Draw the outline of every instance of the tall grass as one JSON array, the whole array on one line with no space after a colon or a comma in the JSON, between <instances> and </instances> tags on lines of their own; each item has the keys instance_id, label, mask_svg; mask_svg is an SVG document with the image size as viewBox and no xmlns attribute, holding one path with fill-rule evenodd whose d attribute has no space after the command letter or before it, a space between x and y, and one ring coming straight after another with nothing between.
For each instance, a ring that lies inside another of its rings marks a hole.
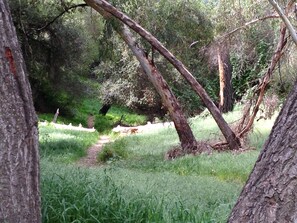
<instances>
[{"instance_id":1,"label":"tall grass","mask_svg":"<svg viewBox=\"0 0 297 223\"><path fill-rule=\"evenodd\" d=\"M178 144L178 138L173 128L160 129L153 132L140 134L118 139L115 144L109 144L106 149L124 152L123 159L116 159L107 165L91 168L77 167L74 162L85 151L87 146L95 141L98 133L87 133L57 130L48 125L40 129L41 136L40 140L42 160L41 165L42 216L44 222L112 222L169 222L225 222L253 166L263 144L269 133L273 121L262 120L256 124L253 132L249 138L249 143L256 149L247 152L239 153L226 152L222 153L203 154L198 156L187 156L171 161L164 161L164 153L169 149ZM218 129L210 117L199 117L191 120L191 124L197 139L206 139L218 137ZM239 118L239 111L227 115L226 119L231 122Z\"/></svg>"},{"instance_id":2,"label":"tall grass","mask_svg":"<svg viewBox=\"0 0 297 223\"><path fill-rule=\"evenodd\" d=\"M39 130L40 138L39 136L40 148L40 155L42 159L48 159L53 162L58 163L72 163L82 157L86 155L86 151L88 147L95 143L98 139L98 132L88 132L73 130L59 129L55 128L50 122L48 125L40 125Z\"/></svg>"},{"instance_id":3,"label":"tall grass","mask_svg":"<svg viewBox=\"0 0 297 223\"><path fill-rule=\"evenodd\" d=\"M157 174L147 173L141 173L137 171L128 171L124 169L117 168L97 169L87 169L70 166L62 166L44 161L42 164L42 202L43 206L42 210L43 222L136 222L224 222L239 192L240 188L238 184L221 181L211 177L180 176L166 172Z\"/></svg>"}]
</instances>

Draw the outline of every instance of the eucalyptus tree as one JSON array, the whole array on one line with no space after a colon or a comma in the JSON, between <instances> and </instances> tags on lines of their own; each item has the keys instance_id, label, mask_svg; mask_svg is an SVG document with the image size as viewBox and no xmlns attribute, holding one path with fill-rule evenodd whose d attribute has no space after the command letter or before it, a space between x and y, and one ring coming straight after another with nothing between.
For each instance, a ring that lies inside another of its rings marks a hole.
<instances>
[{"instance_id":1,"label":"eucalyptus tree","mask_svg":"<svg viewBox=\"0 0 297 223\"><path fill-rule=\"evenodd\" d=\"M214 83L212 73L208 70L208 66L203 64L203 57L198 58L199 52L199 48L207 43L212 37L212 26L206 15L203 11L202 4L197 1L168 1L164 0L158 1L147 0L143 1L111 1L114 5L138 21L149 30L173 52L177 54L193 72L193 74L209 91L212 98L216 98L218 92ZM110 98L115 102L118 100L123 104L149 110L159 110L162 106L160 100L156 93L150 86L144 87L142 83L144 78L139 78L139 71L132 58L123 58L130 54L121 54L122 51L126 51L125 46L121 45L116 37L106 27L106 34L103 35L102 44L102 52L106 52L107 57L103 53L100 60L103 63L98 66L98 73L109 77L102 81L103 85L104 100ZM196 114L203 109L203 102L197 97L195 93L188 88L186 82L181 78L173 67L154 49L145 41L142 38L136 37L139 42L144 46L144 49L149 56L153 54L153 61L167 81L170 86L179 99L184 111L190 115ZM116 88L120 85L120 80L124 84L124 76L135 87L133 89L129 83L125 82L128 87L125 92L129 91L128 96L124 102L123 94L112 94L109 89ZM195 50L190 49L189 45L196 38L200 38L200 42L195 46ZM143 94L137 93L136 89L146 89ZM124 60L131 65L123 65L120 61ZM106 49L113 52L113 58L112 59ZM108 61L117 62L112 67ZM111 72L104 72L105 66ZM152 107L146 107L153 101ZM129 70L122 69L129 66ZM132 75L135 80L130 80ZM148 99L146 95L150 96Z\"/></svg>"},{"instance_id":2,"label":"eucalyptus tree","mask_svg":"<svg viewBox=\"0 0 297 223\"><path fill-rule=\"evenodd\" d=\"M33 104L30 86L27 78L27 74L21 50L18 41L8 5L7 0L0 0L0 28L1 32L0 41L0 104L1 102L0 111L0 174L0 222L15 223L37 223L41 222L39 181L39 164L38 135L37 118Z\"/></svg>"},{"instance_id":3,"label":"eucalyptus tree","mask_svg":"<svg viewBox=\"0 0 297 223\"><path fill-rule=\"evenodd\" d=\"M133 20L113 6L107 2L102 0L86 0L87 4L94 8L99 8L107 13L112 14L115 18L119 20L131 28L144 38L144 39L150 43L152 47L159 51L180 73L200 97L203 101L217 123L230 147L230 149L234 150L238 150L240 147L240 142L239 140L231 129L221 115L218 109L213 102L205 90L197 80L193 76L181 62L169 51L150 33L144 29L138 24Z\"/></svg>"},{"instance_id":4,"label":"eucalyptus tree","mask_svg":"<svg viewBox=\"0 0 297 223\"><path fill-rule=\"evenodd\" d=\"M148 58L148 56L144 50L135 39L130 31L124 24L117 20L115 20L111 14L106 12L96 5L93 5L92 2L87 2L104 17L107 21L111 23L114 29L121 37L129 47L139 62L142 69L147 78L152 84L160 96L162 100L163 105L167 110L174 124L181 143L182 150L182 154L191 153L197 153L202 151L202 148L197 148L197 143L190 127L177 99L170 89L167 83L155 65L153 59Z\"/></svg>"}]
</instances>

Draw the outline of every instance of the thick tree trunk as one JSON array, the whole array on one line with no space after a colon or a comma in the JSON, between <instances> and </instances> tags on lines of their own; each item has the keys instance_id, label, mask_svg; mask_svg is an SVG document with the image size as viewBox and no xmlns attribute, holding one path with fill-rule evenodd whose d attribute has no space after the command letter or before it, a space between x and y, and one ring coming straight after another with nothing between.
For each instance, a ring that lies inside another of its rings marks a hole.
<instances>
[{"instance_id":1,"label":"thick tree trunk","mask_svg":"<svg viewBox=\"0 0 297 223\"><path fill-rule=\"evenodd\" d=\"M166 107L173 122L181 143L182 150L186 153L190 153L197 149L197 144L195 138L184 114L176 98L173 93L170 89L167 83L153 63L147 56L144 51L144 50L139 47L132 34L126 26L117 20L114 21L112 15L106 12L99 7L94 8L107 20L113 20L113 25L113 27L126 43L140 63L141 66L150 81L160 96L165 107Z\"/></svg>"},{"instance_id":2,"label":"thick tree trunk","mask_svg":"<svg viewBox=\"0 0 297 223\"><path fill-rule=\"evenodd\" d=\"M231 66L229 50L222 46L218 46L217 51L218 66L219 70L220 90L220 97L219 108L222 113L226 113L233 110L234 103L233 96L233 90L231 82L232 76L232 66Z\"/></svg>"},{"instance_id":3,"label":"thick tree trunk","mask_svg":"<svg viewBox=\"0 0 297 223\"><path fill-rule=\"evenodd\" d=\"M178 70L191 86L193 89L200 97L212 115L229 145L232 150L238 150L240 147L240 142L234 133L223 118L218 109L204 89L182 63L159 42L154 36L144 29L138 24L133 20L118 10L106 1L102 0L84 0L87 4L96 10L100 9L105 11L109 13L132 29L140 35L146 40Z\"/></svg>"},{"instance_id":4,"label":"thick tree trunk","mask_svg":"<svg viewBox=\"0 0 297 223\"><path fill-rule=\"evenodd\" d=\"M264 147L246 184L235 206L229 219L229 222L243 222L247 223L262 222L297 222L297 216L297 142L297 81L292 91L281 111L275 123L269 138Z\"/></svg>"},{"instance_id":5,"label":"thick tree trunk","mask_svg":"<svg viewBox=\"0 0 297 223\"><path fill-rule=\"evenodd\" d=\"M34 110L30 86L26 75L25 66L10 14L7 2L4 0L0 0L0 28L1 32L0 39L0 133L0 222L15 223L34 223L41 222L40 205L39 178L39 163L38 140L37 117Z\"/></svg>"}]
</instances>

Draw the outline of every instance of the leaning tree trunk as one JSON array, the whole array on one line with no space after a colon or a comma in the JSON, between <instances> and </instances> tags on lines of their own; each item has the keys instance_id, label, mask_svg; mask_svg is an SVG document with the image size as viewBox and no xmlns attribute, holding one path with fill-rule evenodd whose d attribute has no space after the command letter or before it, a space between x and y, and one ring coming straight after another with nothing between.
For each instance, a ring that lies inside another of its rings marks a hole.
<instances>
[{"instance_id":1,"label":"leaning tree trunk","mask_svg":"<svg viewBox=\"0 0 297 223\"><path fill-rule=\"evenodd\" d=\"M153 85L160 96L164 105L168 111L171 118L174 123L176 130L180 140L182 149L187 153L193 152L193 150L197 150L197 144L195 138L184 114L176 98L167 83L153 63L147 57L143 49L141 49L133 38L131 33L127 27L123 26L120 31L118 27L116 29L124 40L128 45L140 63L142 68L150 81Z\"/></svg>"},{"instance_id":2,"label":"leaning tree trunk","mask_svg":"<svg viewBox=\"0 0 297 223\"><path fill-rule=\"evenodd\" d=\"M239 139L236 136L222 116L219 110L209 96L205 90L197 81L194 77L180 61L170 52L150 33L143 28L133 20L123 13L104 0L84 0L88 5L97 10L98 8L113 15L114 17L122 22L136 32L146 40L177 69L190 85L192 88L200 97L212 115L229 145L232 150L237 150L241 147Z\"/></svg>"},{"instance_id":3,"label":"leaning tree trunk","mask_svg":"<svg viewBox=\"0 0 297 223\"><path fill-rule=\"evenodd\" d=\"M160 73L157 68L154 64L147 56L144 51L135 40L132 34L126 26L118 21L114 19L112 15L106 12L99 7L93 8L98 11L106 20L112 20L113 27L126 43L129 47L139 62L144 72L160 96L162 100L163 105L166 107L173 122L181 143L182 150L186 153L190 153L197 149L197 144L194 136L185 116L182 111L177 99L174 95L167 83Z\"/></svg>"},{"instance_id":4,"label":"leaning tree trunk","mask_svg":"<svg viewBox=\"0 0 297 223\"><path fill-rule=\"evenodd\" d=\"M275 123L269 138L264 147L246 184L229 218L229 222L243 222L247 223L262 222L297 222L297 216L297 142L297 81L292 91L281 111Z\"/></svg>"},{"instance_id":5,"label":"leaning tree trunk","mask_svg":"<svg viewBox=\"0 0 297 223\"><path fill-rule=\"evenodd\" d=\"M233 110L234 103L233 96L233 90L231 82L232 76L232 66L231 66L229 50L224 47L221 44L217 49L218 66L219 70L220 91L220 97L219 108L222 113L226 113Z\"/></svg>"},{"instance_id":6,"label":"leaning tree trunk","mask_svg":"<svg viewBox=\"0 0 297 223\"><path fill-rule=\"evenodd\" d=\"M0 0L0 28L1 32L0 39L0 133L0 222L15 223L34 223L41 222L40 205L39 178L39 163L38 140L37 118L34 110L30 86L26 75L25 66L10 14L7 1Z\"/></svg>"}]
</instances>

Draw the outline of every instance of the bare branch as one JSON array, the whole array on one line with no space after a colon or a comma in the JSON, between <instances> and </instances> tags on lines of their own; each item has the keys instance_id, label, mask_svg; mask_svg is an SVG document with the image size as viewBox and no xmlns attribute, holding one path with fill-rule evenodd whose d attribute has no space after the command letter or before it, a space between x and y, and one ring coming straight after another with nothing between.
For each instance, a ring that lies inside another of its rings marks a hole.
<instances>
[{"instance_id":1,"label":"bare branch","mask_svg":"<svg viewBox=\"0 0 297 223\"><path fill-rule=\"evenodd\" d=\"M74 5L68 8L64 8L66 9L63 11L52 20L48 23L42 27L37 29L39 31L40 31L47 28L48 27L52 24L59 18L65 14L67 12L69 12L69 10L72 10L79 7L84 7L88 6L87 4L83 3L82 4Z\"/></svg>"},{"instance_id":2,"label":"bare branch","mask_svg":"<svg viewBox=\"0 0 297 223\"><path fill-rule=\"evenodd\" d=\"M246 28L246 27L265 20L270 19L280 18L280 16L278 15L267 15L267 16L260 18L252 20L239 27L238 27L227 33L217 38L217 41L222 41L222 42L227 38L237 32L241 30L242 29ZM194 41L194 42L190 44L190 48L194 46L198 43L200 42L198 41Z\"/></svg>"},{"instance_id":3,"label":"bare branch","mask_svg":"<svg viewBox=\"0 0 297 223\"><path fill-rule=\"evenodd\" d=\"M279 15L269 15L261 18L255 19L246 23L243 25L229 32L218 38L219 39L223 39L223 40L237 32L242 29L246 28L248 26L255 24L255 23L269 19L281 18L280 17Z\"/></svg>"}]
</instances>

